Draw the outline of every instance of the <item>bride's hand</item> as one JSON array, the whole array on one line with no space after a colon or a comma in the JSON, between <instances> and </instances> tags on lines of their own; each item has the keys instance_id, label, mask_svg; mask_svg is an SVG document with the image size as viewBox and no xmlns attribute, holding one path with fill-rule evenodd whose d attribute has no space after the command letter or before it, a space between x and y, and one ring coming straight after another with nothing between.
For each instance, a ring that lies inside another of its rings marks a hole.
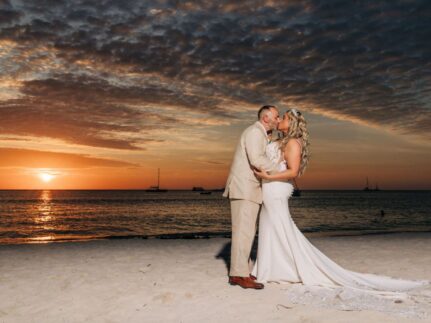
<instances>
[{"instance_id":1,"label":"bride's hand","mask_svg":"<svg viewBox=\"0 0 431 323\"><path fill-rule=\"evenodd\" d=\"M269 178L269 174L264 170L254 169L253 170L256 176L262 179L267 179Z\"/></svg>"}]
</instances>

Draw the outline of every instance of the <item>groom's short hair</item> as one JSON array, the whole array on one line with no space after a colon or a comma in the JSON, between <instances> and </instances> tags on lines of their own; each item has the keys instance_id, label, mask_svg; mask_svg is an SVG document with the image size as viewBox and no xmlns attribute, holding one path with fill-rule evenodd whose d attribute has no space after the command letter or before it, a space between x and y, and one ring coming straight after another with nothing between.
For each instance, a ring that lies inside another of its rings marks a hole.
<instances>
[{"instance_id":1,"label":"groom's short hair","mask_svg":"<svg viewBox=\"0 0 431 323\"><path fill-rule=\"evenodd\" d=\"M261 107L258 112L258 119L260 120L267 111L270 111L271 108L278 109L275 106L271 105L265 105Z\"/></svg>"}]
</instances>

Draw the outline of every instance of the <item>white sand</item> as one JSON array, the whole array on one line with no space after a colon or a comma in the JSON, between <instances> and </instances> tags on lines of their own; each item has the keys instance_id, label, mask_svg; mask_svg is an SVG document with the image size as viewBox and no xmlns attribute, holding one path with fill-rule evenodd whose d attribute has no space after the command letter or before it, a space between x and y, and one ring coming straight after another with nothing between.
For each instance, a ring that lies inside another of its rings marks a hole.
<instances>
[{"instance_id":1,"label":"white sand","mask_svg":"<svg viewBox=\"0 0 431 323\"><path fill-rule=\"evenodd\" d=\"M151 239L109 240L31 245L0 245L0 322L172 322L431 322L431 303L420 305L427 310L425 318L407 317L375 311L345 311L291 303L288 299L290 284L266 284L264 291L246 290L228 285L225 258L229 255L217 256L229 243L230 239L215 238L198 240L169 240ZM396 233L398 234L339 237L314 237L310 239L313 244L341 265L352 270L410 279L431 279L431 233Z\"/></svg>"}]
</instances>

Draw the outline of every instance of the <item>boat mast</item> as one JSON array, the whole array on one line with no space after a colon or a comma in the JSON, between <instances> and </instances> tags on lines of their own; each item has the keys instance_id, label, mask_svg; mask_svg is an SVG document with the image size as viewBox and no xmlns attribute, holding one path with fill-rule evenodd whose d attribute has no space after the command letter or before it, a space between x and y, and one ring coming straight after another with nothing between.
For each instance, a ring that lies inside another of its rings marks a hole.
<instances>
[{"instance_id":1,"label":"boat mast","mask_svg":"<svg viewBox=\"0 0 431 323\"><path fill-rule=\"evenodd\" d=\"M369 181L367 176L366 179L366 187L362 190L365 191L369 191L370 190L369 185Z\"/></svg>"},{"instance_id":2,"label":"boat mast","mask_svg":"<svg viewBox=\"0 0 431 323\"><path fill-rule=\"evenodd\" d=\"M158 168L158 183L157 188L161 187L160 186L160 168Z\"/></svg>"}]
</instances>

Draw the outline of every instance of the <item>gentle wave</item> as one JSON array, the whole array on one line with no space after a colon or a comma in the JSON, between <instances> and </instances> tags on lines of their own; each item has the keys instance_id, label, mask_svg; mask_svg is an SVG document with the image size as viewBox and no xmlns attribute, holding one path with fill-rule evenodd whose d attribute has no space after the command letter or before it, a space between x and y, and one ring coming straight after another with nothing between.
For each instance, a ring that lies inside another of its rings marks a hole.
<instances>
[{"instance_id":1,"label":"gentle wave","mask_svg":"<svg viewBox=\"0 0 431 323\"><path fill-rule=\"evenodd\" d=\"M229 201L221 196L221 192L213 192L209 195L201 195L197 192L185 191L170 191L166 193L150 193L143 191L0 191L0 243L26 243L60 241L69 241L108 238L153 237L167 236L179 237L208 236L221 234L226 236L230 231L230 212ZM306 233L370 232L427 231L431 226L431 191L388 191L372 192L350 191L303 191L301 197L291 199L289 203L292 215L299 228Z\"/></svg>"}]
</instances>

